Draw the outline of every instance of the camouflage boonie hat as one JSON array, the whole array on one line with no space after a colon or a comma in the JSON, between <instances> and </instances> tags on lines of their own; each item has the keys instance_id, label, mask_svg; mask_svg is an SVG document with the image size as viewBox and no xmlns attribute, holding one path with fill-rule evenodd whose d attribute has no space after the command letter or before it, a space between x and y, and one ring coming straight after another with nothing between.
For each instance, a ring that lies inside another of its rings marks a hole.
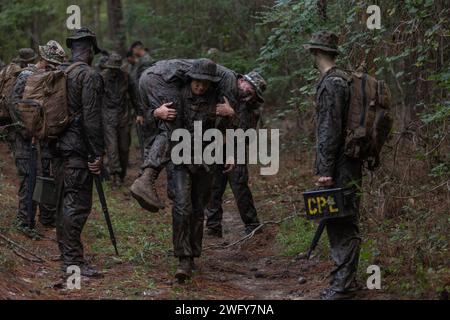
<instances>
[{"instance_id":1,"label":"camouflage boonie hat","mask_svg":"<svg viewBox=\"0 0 450 320\"><path fill-rule=\"evenodd\" d=\"M213 82L218 82L222 79L217 73L217 65L211 59L202 58L194 61L194 62L190 70L185 74L189 77L196 80L207 80Z\"/></svg>"},{"instance_id":2,"label":"camouflage boonie hat","mask_svg":"<svg viewBox=\"0 0 450 320\"><path fill-rule=\"evenodd\" d=\"M264 101L263 97L263 93L266 89L267 85L267 83L260 73L256 71L252 71L242 77L251 84L254 89L256 93L256 97L258 101L258 102L263 103Z\"/></svg>"},{"instance_id":3,"label":"camouflage boonie hat","mask_svg":"<svg viewBox=\"0 0 450 320\"><path fill-rule=\"evenodd\" d=\"M122 65L122 56L116 53L112 53L104 65L105 68L116 69L120 69Z\"/></svg>"},{"instance_id":4,"label":"camouflage boonie hat","mask_svg":"<svg viewBox=\"0 0 450 320\"><path fill-rule=\"evenodd\" d=\"M311 40L302 46L307 50L317 49L338 54L340 54L338 49L339 37L335 33L328 31L320 31L313 34Z\"/></svg>"},{"instance_id":5,"label":"camouflage boonie hat","mask_svg":"<svg viewBox=\"0 0 450 320\"><path fill-rule=\"evenodd\" d=\"M19 56L15 59L19 62L27 63L31 63L35 61L38 57L38 56L33 49L29 48L21 48L19 51Z\"/></svg>"},{"instance_id":6,"label":"camouflage boonie hat","mask_svg":"<svg viewBox=\"0 0 450 320\"><path fill-rule=\"evenodd\" d=\"M97 67L101 69L105 69L106 68L105 65L109 58L109 56L107 55L102 55L99 59L97 64L96 65Z\"/></svg>"},{"instance_id":7,"label":"camouflage boonie hat","mask_svg":"<svg viewBox=\"0 0 450 320\"><path fill-rule=\"evenodd\" d=\"M60 44L56 41L54 40L50 40L47 44L43 46L39 46L39 53L42 58L43 59L51 63L58 64L58 65L63 63L65 59L66 55L64 50Z\"/></svg>"},{"instance_id":8,"label":"camouflage boonie hat","mask_svg":"<svg viewBox=\"0 0 450 320\"><path fill-rule=\"evenodd\" d=\"M94 53L97 54L103 51L98 47L97 43L96 34L87 28L85 27L84 27L80 29L76 29L73 34L66 39L66 44L68 48L72 48L72 44L74 40L86 39L90 39L92 43L94 49Z\"/></svg>"}]
</instances>

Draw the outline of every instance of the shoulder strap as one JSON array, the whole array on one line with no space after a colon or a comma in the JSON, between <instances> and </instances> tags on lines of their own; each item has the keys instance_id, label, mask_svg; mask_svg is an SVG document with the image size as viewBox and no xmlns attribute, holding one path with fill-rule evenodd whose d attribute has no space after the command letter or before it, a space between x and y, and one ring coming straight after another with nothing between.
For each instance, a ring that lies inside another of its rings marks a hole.
<instances>
[{"instance_id":1,"label":"shoulder strap","mask_svg":"<svg viewBox=\"0 0 450 320\"><path fill-rule=\"evenodd\" d=\"M76 67L83 65L88 65L84 62L76 62L72 64L64 71L66 75L67 75L73 71Z\"/></svg>"}]
</instances>

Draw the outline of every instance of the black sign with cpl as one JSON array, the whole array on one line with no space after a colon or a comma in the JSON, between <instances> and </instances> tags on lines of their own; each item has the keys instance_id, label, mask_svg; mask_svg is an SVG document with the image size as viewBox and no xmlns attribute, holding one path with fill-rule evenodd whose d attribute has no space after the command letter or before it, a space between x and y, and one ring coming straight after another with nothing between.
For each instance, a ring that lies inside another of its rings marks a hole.
<instances>
[{"instance_id":1,"label":"black sign with cpl","mask_svg":"<svg viewBox=\"0 0 450 320\"><path fill-rule=\"evenodd\" d=\"M346 215L344 208L345 200L345 196L352 193L352 190L347 188L339 188L335 189L326 189L320 190L310 191L303 193L306 209L306 214L307 218L312 220L326 218L341 217Z\"/></svg>"}]
</instances>

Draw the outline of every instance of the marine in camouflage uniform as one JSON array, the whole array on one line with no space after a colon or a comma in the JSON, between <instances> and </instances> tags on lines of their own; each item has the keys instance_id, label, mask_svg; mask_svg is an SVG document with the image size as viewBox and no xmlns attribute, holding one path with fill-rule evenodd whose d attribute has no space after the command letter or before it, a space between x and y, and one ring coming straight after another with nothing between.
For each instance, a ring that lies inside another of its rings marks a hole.
<instances>
[{"instance_id":1,"label":"marine in camouflage uniform","mask_svg":"<svg viewBox=\"0 0 450 320\"><path fill-rule=\"evenodd\" d=\"M141 102L144 108L147 124L155 133L146 143L144 162L142 166L143 175L134 182L130 189L132 194L144 209L154 212L165 207L156 192L155 182L159 174L168 162L170 157L169 148L169 142L171 133L173 129L173 122L160 119L154 115L155 111L161 107L164 103L171 103L170 108L175 110L179 110L180 92L181 88L189 79L188 74L193 67L195 60L179 59L159 61L145 71L140 80L140 88ZM217 73L220 79L217 85L220 99L227 98L232 107L237 106L237 97L238 93L236 76L234 72L222 66L217 65ZM219 117L218 125L224 126L229 121Z\"/></svg>"},{"instance_id":2,"label":"marine in camouflage uniform","mask_svg":"<svg viewBox=\"0 0 450 320\"><path fill-rule=\"evenodd\" d=\"M105 64L105 70L101 73L104 82L105 92L102 109L105 138L105 142L107 153L109 173L114 186L117 186L123 182L127 172L129 157L129 151L131 139L131 118L130 101L133 97L133 89L127 73L121 70L122 63L122 59L119 54L113 53Z\"/></svg>"},{"instance_id":3,"label":"marine in camouflage uniform","mask_svg":"<svg viewBox=\"0 0 450 320\"><path fill-rule=\"evenodd\" d=\"M210 196L212 177L211 166L204 164L184 164L176 165L171 162L167 165L168 183L168 191L169 197L173 202L172 214L173 220L173 236L174 254L179 260L179 266L175 275L180 283L190 277L192 271L195 267L193 259L201 256L204 219L204 210ZM184 86L181 91L179 105L179 111L175 120L174 127L188 130L193 140L194 122L198 121L202 123L203 132L216 126L216 107L219 101L219 92L214 84L218 83L221 79L217 74L217 65L209 59L199 59L194 62L192 69L186 74L190 80ZM199 83L201 87L200 92L198 88ZM194 155L192 152L192 160Z\"/></svg>"},{"instance_id":4,"label":"marine in camouflage uniform","mask_svg":"<svg viewBox=\"0 0 450 320\"><path fill-rule=\"evenodd\" d=\"M128 80L130 84L131 91L129 92L130 96L129 102L130 106L129 108L134 110L134 114L136 121L137 130L138 135L141 135L141 128L145 125L144 121L143 112L140 100L139 91L139 87L137 81L137 76L138 58L134 55L132 50L129 50L126 55L126 62L122 66L122 70L128 74ZM141 149L145 148L143 141L139 141Z\"/></svg>"},{"instance_id":5,"label":"marine in camouflage uniform","mask_svg":"<svg viewBox=\"0 0 450 320\"><path fill-rule=\"evenodd\" d=\"M133 184L130 189L133 196L140 203L143 208L153 212L165 208L156 191L155 181L162 170L169 160L168 154L170 146L169 142L171 133L173 129L173 122L165 121L160 121L154 117L154 111L162 105L166 103L172 103L171 108L176 110L179 109L180 95L180 91L186 81L185 74L191 65L188 60L164 60L156 63L145 71L141 77L139 85L140 99L143 111L146 117L146 125L153 134L151 136L147 136L145 142L144 161L141 168L143 173Z\"/></svg>"},{"instance_id":6,"label":"marine in camouflage uniform","mask_svg":"<svg viewBox=\"0 0 450 320\"><path fill-rule=\"evenodd\" d=\"M19 229L24 231L28 235L33 236L32 230L35 226L35 220L31 221L28 213L29 203L28 195L30 191L30 161L32 149L32 139L23 135L20 129L16 129L13 133L14 137L13 150L15 161L19 176L19 187L18 196L19 200L17 220ZM51 39L45 46L39 46L39 51L40 61L35 65L30 65L23 71L19 75L12 91L11 100L13 104L18 103L22 98L28 78L35 73L53 70L64 61L65 53L60 44ZM40 163L35 165L41 171L40 175L44 177L50 177L52 157L49 148L50 141L46 139L37 142ZM56 209L53 205L39 204L39 222L46 227L55 227L55 215ZM34 58L34 51L26 50L24 52L31 57L25 60L29 62ZM32 215L34 218L37 208L37 204L33 201L31 210L33 211Z\"/></svg>"},{"instance_id":7,"label":"marine in camouflage uniform","mask_svg":"<svg viewBox=\"0 0 450 320\"><path fill-rule=\"evenodd\" d=\"M315 173L319 178L318 185L324 187L353 187L357 188L361 186L362 176L362 161L347 158L344 153L345 135L345 128L350 99L349 76L335 66L335 59L338 53L338 37L334 33L324 31L314 34L310 42L303 46L314 55L317 66L321 72L322 76L317 86L316 101L317 135L317 152L315 164ZM356 289L356 277L361 242L358 221L360 200L356 192L347 199L345 209L350 216L329 220L326 224L330 246L331 256L335 263L335 267L331 274L330 287L322 292L321 299L343 299L351 297L351 293Z\"/></svg>"},{"instance_id":8,"label":"marine in camouflage uniform","mask_svg":"<svg viewBox=\"0 0 450 320\"><path fill-rule=\"evenodd\" d=\"M90 277L100 277L101 273L88 265L84 258L83 246L81 240L81 234L92 208L93 184L93 174L100 174L102 159L104 152L104 146L102 116L102 99L104 91L103 79L99 73L91 66L94 55L100 52L97 43L95 34L85 27L74 31L73 35L67 38L66 45L72 52L72 58L69 63L63 64L62 69L66 70L71 64L78 63L68 74L67 86L68 102L68 107L73 119L65 131L59 138L55 152L59 162L57 173L59 200L57 211L57 238L62 260L62 271L66 272L67 266L76 265L80 267L82 275Z\"/></svg>"},{"instance_id":9,"label":"marine in camouflage uniform","mask_svg":"<svg viewBox=\"0 0 450 320\"><path fill-rule=\"evenodd\" d=\"M212 236L222 237L223 233L222 229L223 207L222 209L223 196L228 183L230 184L241 218L245 225L245 233L249 234L260 225L253 199L252 193L248 184L249 179L248 168L247 164L238 164L231 172L224 173L224 165L216 165L214 173L214 181L211 199L205 212L207 219L206 225L208 234ZM255 129L259 119L259 110L264 101L262 95L266 88L266 82L258 72L253 71L246 75L238 75L239 98L236 114L235 129L243 129L244 131L252 128ZM249 97L246 90L249 86L251 94Z\"/></svg>"}]
</instances>

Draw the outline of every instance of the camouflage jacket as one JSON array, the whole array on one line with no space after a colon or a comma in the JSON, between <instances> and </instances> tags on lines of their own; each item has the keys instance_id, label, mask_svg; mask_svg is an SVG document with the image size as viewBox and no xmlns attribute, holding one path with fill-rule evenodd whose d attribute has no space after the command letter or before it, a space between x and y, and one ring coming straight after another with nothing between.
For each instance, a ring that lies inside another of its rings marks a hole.
<instances>
[{"instance_id":1,"label":"camouflage jacket","mask_svg":"<svg viewBox=\"0 0 450 320\"><path fill-rule=\"evenodd\" d=\"M136 83L139 83L140 78L144 71L155 63L155 60L151 57L149 53L146 53L145 55L141 57L136 65L136 73L135 75Z\"/></svg>"},{"instance_id":2,"label":"camouflage jacket","mask_svg":"<svg viewBox=\"0 0 450 320\"><path fill-rule=\"evenodd\" d=\"M140 100L139 92L139 88L137 76L137 64L131 65L133 64L127 63L122 67L122 70L128 74L129 83L131 88L131 90L129 94L130 98L129 102L134 110L136 116L143 116L143 112Z\"/></svg>"},{"instance_id":3,"label":"camouflage jacket","mask_svg":"<svg viewBox=\"0 0 450 320\"><path fill-rule=\"evenodd\" d=\"M68 100L68 107L70 112L74 117L66 130L58 140L58 153L66 158L75 158L87 160L88 155L101 156L104 154L104 145L102 119L102 100L104 92L104 84L101 75L93 68L86 64L82 64L71 71L68 76L67 88ZM79 162L72 164L75 166L87 164L83 160L83 164ZM64 70L71 64L64 64L60 67Z\"/></svg>"},{"instance_id":4,"label":"camouflage jacket","mask_svg":"<svg viewBox=\"0 0 450 320\"><path fill-rule=\"evenodd\" d=\"M187 80L186 74L192 66L194 60L190 59L172 59L170 60L162 60L155 63L145 71L139 82L140 92L143 97L144 104L152 103L148 98L150 89L145 78L150 74L160 75L166 83L178 82L179 87L182 87ZM234 109L237 105L238 101L237 78L237 74L230 70L218 64L218 73L222 79L220 81L218 85L220 99L223 103L223 97L225 95ZM161 105L146 105L149 109L155 109Z\"/></svg>"},{"instance_id":5,"label":"camouflage jacket","mask_svg":"<svg viewBox=\"0 0 450 320\"><path fill-rule=\"evenodd\" d=\"M206 130L215 128L217 119L216 112L216 105L218 102L218 94L217 87L214 86L209 89L204 95L200 96L193 95L190 85L185 85L181 91L180 100L180 110L175 121L175 127L185 129L189 131L191 135L191 147L192 165L188 166L191 171L194 171L201 166L207 167L209 166L194 164L194 134L195 124L201 123L202 129L202 137ZM202 151L209 142L202 141ZM174 142L171 144L174 145L178 143Z\"/></svg>"},{"instance_id":6,"label":"camouflage jacket","mask_svg":"<svg viewBox=\"0 0 450 320\"><path fill-rule=\"evenodd\" d=\"M102 103L103 119L113 125L117 125L126 121L130 121L131 117L130 102L134 99L132 83L131 82L128 74L121 70L105 69L101 74L103 79L105 92Z\"/></svg>"},{"instance_id":7,"label":"camouflage jacket","mask_svg":"<svg viewBox=\"0 0 450 320\"><path fill-rule=\"evenodd\" d=\"M332 68L327 73L323 75L317 86L316 101L316 124L317 128L316 133L316 149L315 174L319 176L336 177L336 168L344 159L345 125L350 99L350 91L348 83L344 78L342 71L336 68Z\"/></svg>"}]
</instances>

